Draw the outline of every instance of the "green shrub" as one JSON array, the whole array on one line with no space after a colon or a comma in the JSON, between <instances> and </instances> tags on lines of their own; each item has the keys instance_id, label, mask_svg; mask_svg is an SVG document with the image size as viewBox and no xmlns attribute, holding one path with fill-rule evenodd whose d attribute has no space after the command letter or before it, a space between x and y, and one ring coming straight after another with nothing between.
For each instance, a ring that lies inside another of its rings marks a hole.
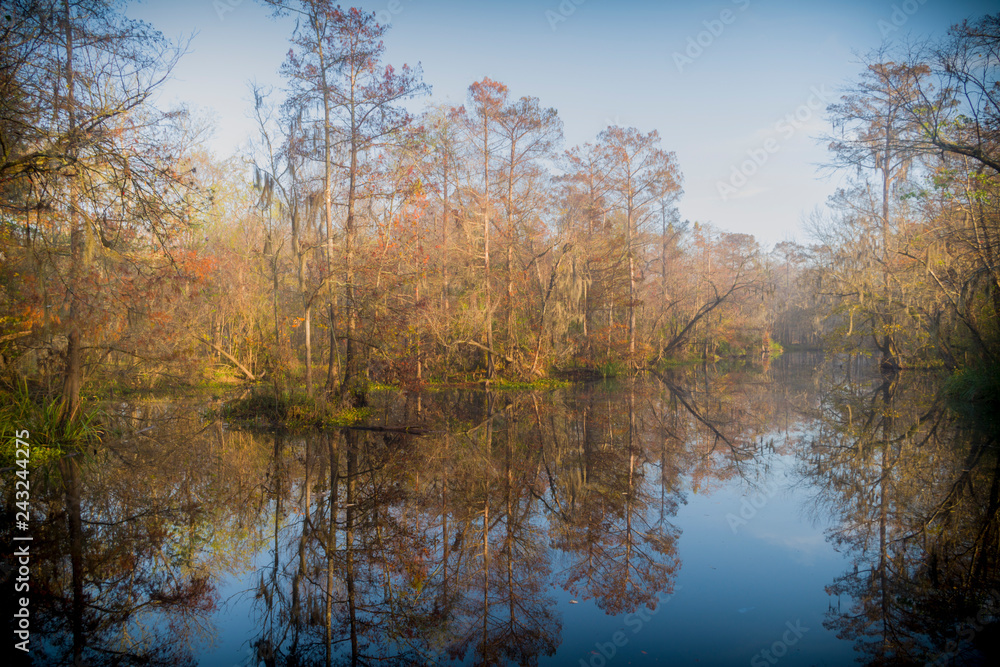
<instances>
[{"instance_id":1,"label":"green shrub","mask_svg":"<svg viewBox=\"0 0 1000 667\"><path fill-rule=\"evenodd\" d=\"M362 421L368 417L370 409L362 407L345 407L335 404L318 401L314 398L302 393L287 393L276 397L274 393L266 390L256 390L244 397L227 403L219 412L220 417L238 426L249 428L269 428L278 427L290 430L304 430L339 427L352 425Z\"/></svg>"},{"instance_id":2,"label":"green shrub","mask_svg":"<svg viewBox=\"0 0 1000 667\"><path fill-rule=\"evenodd\" d=\"M26 384L19 384L12 390L0 390L0 469L16 464L16 443L15 434L21 431L28 431L28 438L21 438L30 444L31 457L28 465L34 467L49 463L67 454L83 452L100 443L104 432L101 422L102 413L98 410L83 412L71 420L62 419L62 403L60 399L32 396Z\"/></svg>"},{"instance_id":3,"label":"green shrub","mask_svg":"<svg viewBox=\"0 0 1000 667\"><path fill-rule=\"evenodd\" d=\"M615 378L622 374L625 369L624 365L619 360L610 360L598 365L597 369L604 378Z\"/></svg>"},{"instance_id":4,"label":"green shrub","mask_svg":"<svg viewBox=\"0 0 1000 667\"><path fill-rule=\"evenodd\" d=\"M1000 403L1000 366L988 364L982 364L961 369L952 375L945 383L945 395L954 402L965 404L976 404L995 405Z\"/></svg>"}]
</instances>

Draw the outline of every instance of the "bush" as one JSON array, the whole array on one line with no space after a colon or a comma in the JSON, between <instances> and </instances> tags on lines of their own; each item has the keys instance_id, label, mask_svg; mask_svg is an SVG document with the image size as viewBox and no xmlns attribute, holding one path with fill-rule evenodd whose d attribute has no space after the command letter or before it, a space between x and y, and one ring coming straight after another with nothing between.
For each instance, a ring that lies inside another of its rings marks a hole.
<instances>
[{"instance_id":1,"label":"bush","mask_svg":"<svg viewBox=\"0 0 1000 667\"><path fill-rule=\"evenodd\" d=\"M82 413L72 420L63 420L61 399L32 396L26 383L16 384L12 390L0 390L0 468L16 465L16 448L15 433L27 430L31 454L29 465L35 467L58 459L65 455L84 451L100 443L104 433L101 423L102 412L95 410Z\"/></svg>"},{"instance_id":2,"label":"bush","mask_svg":"<svg viewBox=\"0 0 1000 667\"><path fill-rule=\"evenodd\" d=\"M287 393L276 397L273 392L258 389L241 398L227 403L219 412L220 417L236 425L249 428L282 428L292 430L306 430L349 426L362 421L369 415L369 409L362 407L345 407L334 404L321 402L303 393Z\"/></svg>"},{"instance_id":3,"label":"bush","mask_svg":"<svg viewBox=\"0 0 1000 667\"><path fill-rule=\"evenodd\" d=\"M952 375L945 384L945 394L953 401L965 404L994 405L1000 403L1000 366L989 364L982 364L961 369Z\"/></svg>"}]
</instances>

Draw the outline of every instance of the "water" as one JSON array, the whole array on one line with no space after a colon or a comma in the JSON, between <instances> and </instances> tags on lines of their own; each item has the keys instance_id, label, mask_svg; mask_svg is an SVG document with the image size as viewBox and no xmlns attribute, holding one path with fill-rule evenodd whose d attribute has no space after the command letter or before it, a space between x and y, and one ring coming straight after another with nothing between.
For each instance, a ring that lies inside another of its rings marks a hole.
<instances>
[{"instance_id":1,"label":"water","mask_svg":"<svg viewBox=\"0 0 1000 667\"><path fill-rule=\"evenodd\" d=\"M425 426L427 436L350 429L304 435L241 432L204 418L202 402L152 402L114 406L123 438L110 438L106 453L32 478L31 655L36 664L191 664L208 665L373 664L716 665L977 664L990 662L997 612L1000 469L995 436L953 415L939 396L937 376L912 373L888 381L858 364L789 354L766 367L695 368L642 379L580 384L548 393L453 390L377 395L371 424ZM10 471L3 486L7 515L16 512ZM5 598L14 600L14 576L6 575Z\"/></svg>"}]
</instances>

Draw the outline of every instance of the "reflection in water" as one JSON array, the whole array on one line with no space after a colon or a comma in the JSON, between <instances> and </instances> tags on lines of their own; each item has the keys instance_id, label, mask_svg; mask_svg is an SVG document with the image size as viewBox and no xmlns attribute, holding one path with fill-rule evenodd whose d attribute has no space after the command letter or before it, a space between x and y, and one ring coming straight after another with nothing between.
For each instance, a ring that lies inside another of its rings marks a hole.
<instances>
[{"instance_id":1,"label":"reflection in water","mask_svg":"<svg viewBox=\"0 0 1000 667\"><path fill-rule=\"evenodd\" d=\"M194 663L190 647L208 631L207 618L218 602L212 580L245 553L247 512L231 513L233 507L246 506L247 491L236 481L253 470L243 451L211 468L205 466L205 458L219 456L221 432L200 434L201 452L187 449L188 441L171 437L179 431L189 433L190 422L173 414L158 414L168 436L138 435L100 460L81 463L75 458L65 459L46 483L44 470L34 471L31 481L32 567L30 583L32 654L35 664L133 664L173 665ZM123 416L123 421L147 422L153 410ZM226 448L234 451L249 436L231 435ZM225 533L236 533L241 523L245 539L230 544ZM13 517L13 491L5 493L5 511ZM6 600L14 599L13 578L4 582ZM9 541L13 521L3 523Z\"/></svg>"},{"instance_id":2,"label":"reflection in water","mask_svg":"<svg viewBox=\"0 0 1000 667\"><path fill-rule=\"evenodd\" d=\"M615 384L586 384L548 394L464 390L385 399L384 423L428 424L431 434L420 436L349 429L305 435L236 432L203 420L191 406L147 404L121 410L121 438L96 460L67 459L45 484L39 471L32 483L36 564L32 571L34 656L39 664L196 664L212 646L219 617L251 616L252 636L241 636L248 664L279 665L464 662L533 664L561 653L565 597L592 602L609 617L651 609L676 587L685 540L676 518L689 493L708 493L732 481L763 484L774 452L796 456L801 477L815 489L816 512L834 520L829 535L854 561L828 588L843 604L828 613L827 626L855 644L868 664L981 658L996 609L1000 469L995 438L961 425L938 398L930 380L916 376L869 380L832 371L815 375L784 360L770 368L725 373L703 368ZM4 510L13 516L13 492L7 489ZM240 595L219 592L239 581ZM9 600L14 579L3 582Z\"/></svg>"},{"instance_id":3,"label":"reflection in water","mask_svg":"<svg viewBox=\"0 0 1000 667\"><path fill-rule=\"evenodd\" d=\"M846 373L830 383L816 413L817 435L802 453L802 465L819 490L818 501L838 521L829 536L853 558L852 569L832 583L830 590L852 600L847 609L830 610L827 625L854 642L865 664L973 664L993 651L1000 601L998 586L1000 471L996 436L962 423L944 405L931 378L907 375L861 379Z\"/></svg>"},{"instance_id":4,"label":"reflection in water","mask_svg":"<svg viewBox=\"0 0 1000 667\"><path fill-rule=\"evenodd\" d=\"M667 519L676 512L680 494L675 472L661 460L662 469L671 476L661 480L664 495L655 494L655 485L646 479L647 472L653 470L651 458L654 451L643 440L637 423L635 386L628 386L620 398L625 402L626 412L610 395L595 405L579 405L578 429L569 429L562 448L554 428L551 435L551 458L556 465L547 466L549 486L545 496L556 510L551 526L555 545L566 553L565 584L576 596L596 599L599 608L613 615L634 611L642 605L654 608L659 592L673 593L673 577L680 564L675 551L678 532ZM656 512L657 500L662 511Z\"/></svg>"}]
</instances>

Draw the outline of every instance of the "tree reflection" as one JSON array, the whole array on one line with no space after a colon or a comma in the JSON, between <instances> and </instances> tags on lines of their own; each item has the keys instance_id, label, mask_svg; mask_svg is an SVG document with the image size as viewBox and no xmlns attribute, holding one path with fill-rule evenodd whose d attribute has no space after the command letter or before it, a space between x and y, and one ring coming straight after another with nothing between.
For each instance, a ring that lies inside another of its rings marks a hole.
<instances>
[{"instance_id":1,"label":"tree reflection","mask_svg":"<svg viewBox=\"0 0 1000 667\"><path fill-rule=\"evenodd\" d=\"M930 378L895 374L866 382L850 374L832 381L818 412L820 428L809 449L804 467L819 488L819 503L839 518L829 537L853 557L852 569L832 582L829 592L849 599L847 610L830 610L827 625L853 641L866 664L909 664L917 660L938 664L961 664L982 659L983 642L993 630L986 627L1000 606L998 590L998 493L1000 486L996 436L971 428L949 411Z\"/></svg>"},{"instance_id":2,"label":"tree reflection","mask_svg":"<svg viewBox=\"0 0 1000 667\"><path fill-rule=\"evenodd\" d=\"M680 534L668 521L656 520L654 511L659 495L654 493L654 484L646 477L650 466L650 450L641 439L637 419L635 386L630 386L625 398L626 413L621 415L621 406L606 400L582 406L580 428L570 431L564 439L553 434L554 447L565 449L554 456L564 470L549 466L551 505L557 507L556 520L551 523L555 545L569 555L570 563L564 573L564 586L580 598L594 598L600 608L613 615L634 611L641 605L654 609L660 592L672 593L675 574L679 566L675 543Z\"/></svg>"},{"instance_id":3,"label":"tree reflection","mask_svg":"<svg viewBox=\"0 0 1000 667\"><path fill-rule=\"evenodd\" d=\"M152 404L124 410L122 431L130 434L112 446L108 457L79 466L69 459L46 497L45 588L50 598L41 615L47 637L46 656L52 664L138 662L181 664L194 661L213 631L208 619L219 603L217 589L239 579L246 590L226 603L250 608L256 632L246 642L246 665L312 665L447 662L536 664L557 651L563 634L553 584L615 616L651 607L672 591L681 565L678 548L681 532L672 522L687 493L739 474L755 460L755 439L772 420L778 404L762 385L726 380L702 368L646 381L586 385L549 394L466 390L405 397L382 408L389 423L433 423L425 435L346 429L300 434L234 432L178 408L174 413Z\"/></svg>"},{"instance_id":4,"label":"tree reflection","mask_svg":"<svg viewBox=\"0 0 1000 667\"><path fill-rule=\"evenodd\" d=\"M37 471L32 479L33 565L31 574L32 658L39 664L107 665L132 664L176 665L194 663L193 653L205 643L211 628L206 621L218 602L211 575L218 564L210 560L219 555L203 549L219 533L229 530L238 516L212 524L220 509L218 501L229 492L218 482L232 472L231 462L211 446L194 455L179 446L162 446L181 432L191 432L190 419L176 412L164 411L155 414L125 415L157 425L130 444L128 455L121 449L112 449L103 460L83 462L74 457L63 459L57 470ZM200 456L222 455L208 468ZM205 432L201 439L211 444L212 433ZM4 523L8 539L11 524Z\"/></svg>"}]
</instances>

